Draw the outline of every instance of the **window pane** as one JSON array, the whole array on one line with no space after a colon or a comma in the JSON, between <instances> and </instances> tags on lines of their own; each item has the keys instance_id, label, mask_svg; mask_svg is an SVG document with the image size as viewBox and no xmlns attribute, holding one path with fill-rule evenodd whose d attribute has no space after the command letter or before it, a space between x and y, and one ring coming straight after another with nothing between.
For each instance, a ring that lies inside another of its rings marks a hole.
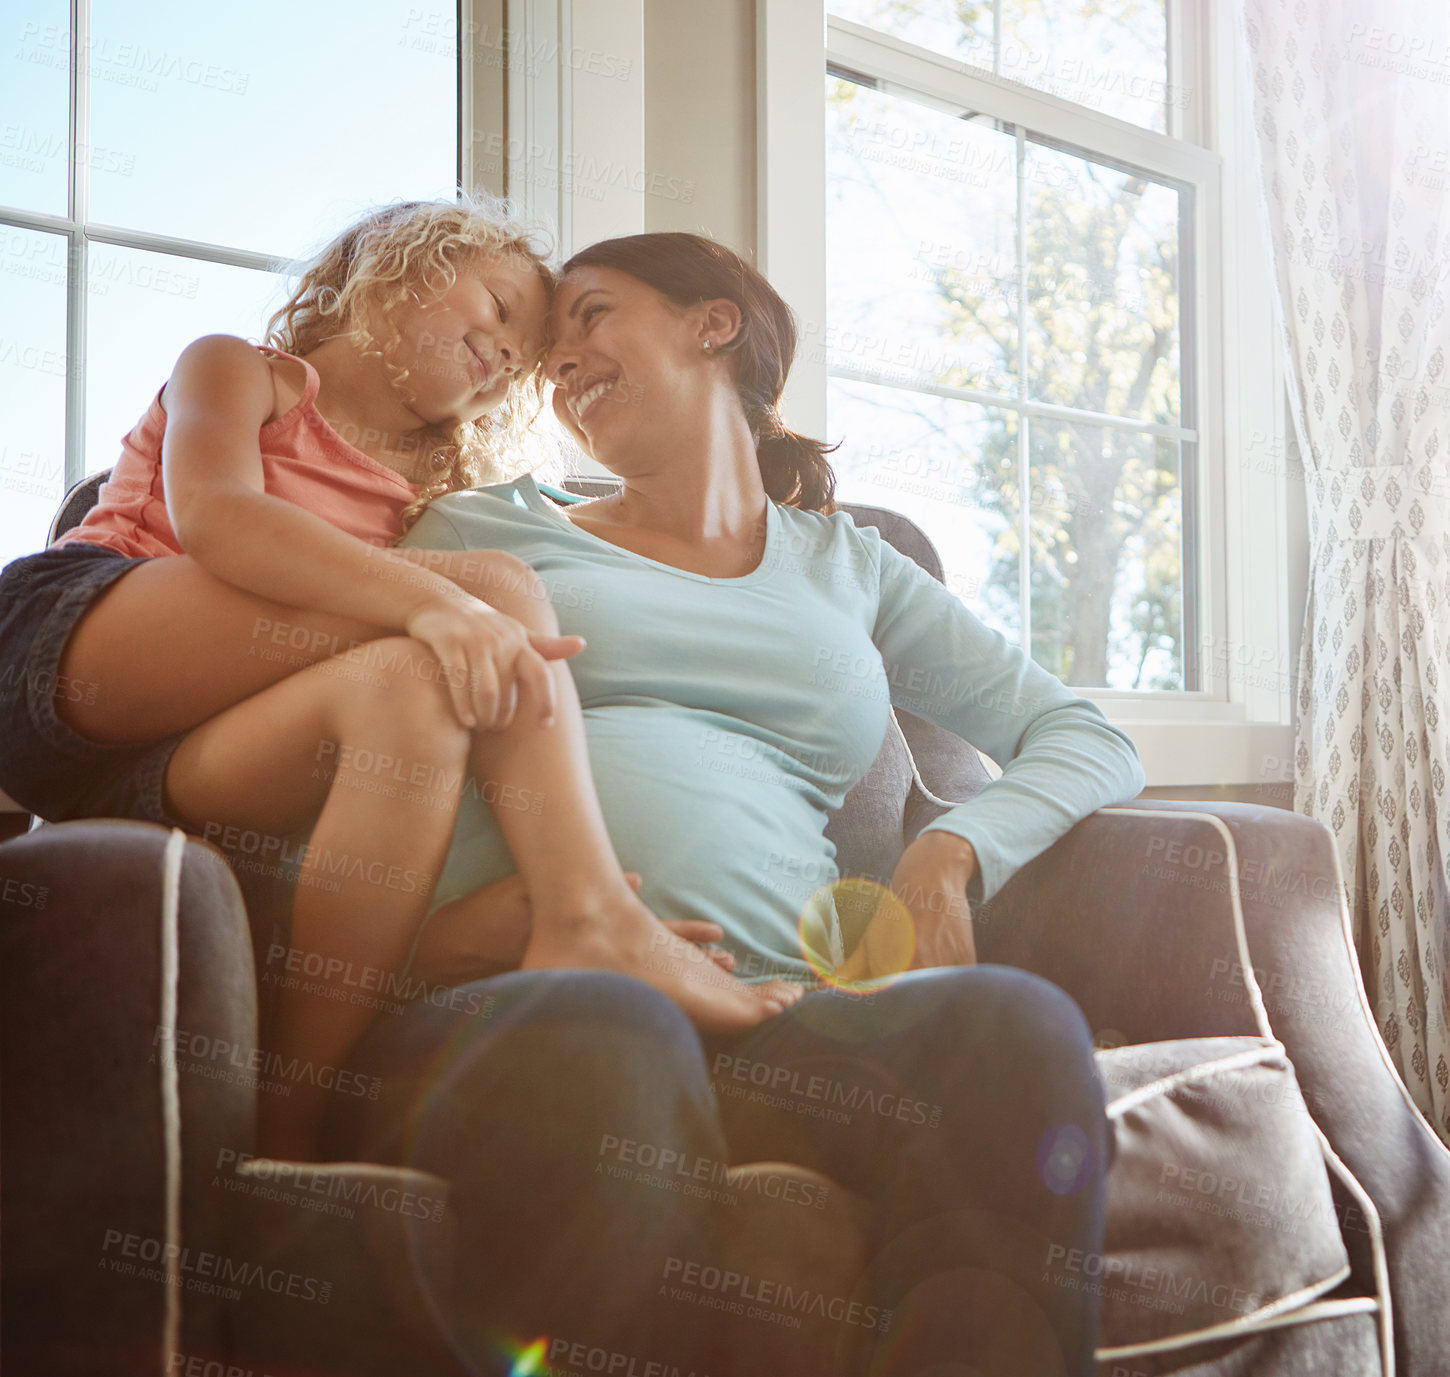
<instances>
[{"instance_id":1,"label":"window pane","mask_svg":"<svg viewBox=\"0 0 1450 1377\"><path fill-rule=\"evenodd\" d=\"M931 381L1006 394L1017 393L1015 138L980 122L969 122L841 79L827 78L827 175L828 365L889 383L910 384Z\"/></svg>"},{"instance_id":2,"label":"window pane","mask_svg":"<svg viewBox=\"0 0 1450 1377\"><path fill-rule=\"evenodd\" d=\"M1027 196L1027 258L1029 265L1029 395L1036 400L1160 423L1177 424L1180 413L1179 284L1179 191L1133 172L1126 172L1029 142L1024 172Z\"/></svg>"},{"instance_id":3,"label":"window pane","mask_svg":"<svg viewBox=\"0 0 1450 1377\"><path fill-rule=\"evenodd\" d=\"M1179 443L1109 427L1036 421L1030 423L1031 653L1035 660L1070 685L1131 690L1184 689L1181 455ZM1018 491L1004 484L999 488L1002 511L1015 517L1021 509ZM1015 564L993 573L993 578L1014 578Z\"/></svg>"},{"instance_id":4,"label":"window pane","mask_svg":"<svg viewBox=\"0 0 1450 1377\"><path fill-rule=\"evenodd\" d=\"M0 565L43 548L52 516L64 494L67 246L63 237L0 225L0 297L6 305L0 320L0 414L6 418L0 437Z\"/></svg>"},{"instance_id":5,"label":"window pane","mask_svg":"<svg viewBox=\"0 0 1450 1377\"><path fill-rule=\"evenodd\" d=\"M66 212L69 92L69 5L66 0L5 0L0 29L0 204L60 215Z\"/></svg>"},{"instance_id":6,"label":"window pane","mask_svg":"<svg viewBox=\"0 0 1450 1377\"><path fill-rule=\"evenodd\" d=\"M990 69L993 64L993 7L991 3L956 3L951 0L827 0L827 11L921 47Z\"/></svg>"},{"instance_id":7,"label":"window pane","mask_svg":"<svg viewBox=\"0 0 1450 1377\"><path fill-rule=\"evenodd\" d=\"M1182 93L1170 91L1167 82L1166 0L1003 0L997 71L1002 76L1158 132L1168 132L1167 105Z\"/></svg>"},{"instance_id":8,"label":"window pane","mask_svg":"<svg viewBox=\"0 0 1450 1377\"><path fill-rule=\"evenodd\" d=\"M837 500L881 505L911 518L922 527L942 557L946 585L983 621L1016 642L1020 639L1017 531L1010 511L996 498L1000 488L1016 488L1018 468L1017 420L1013 413L904 390L832 379L828 393L828 431L844 441L830 459L838 477Z\"/></svg>"},{"instance_id":9,"label":"window pane","mask_svg":"<svg viewBox=\"0 0 1450 1377\"><path fill-rule=\"evenodd\" d=\"M228 333L259 341L269 315L286 297L283 278L268 273L94 243L89 247L88 339L86 389L86 467L88 474L112 466L120 455L122 438L134 427L169 376L181 351L193 340L209 333Z\"/></svg>"},{"instance_id":10,"label":"window pane","mask_svg":"<svg viewBox=\"0 0 1450 1377\"><path fill-rule=\"evenodd\" d=\"M95 143L135 154L122 170L93 170L92 218L99 222L287 256L308 254L372 203L453 194L456 183L456 23L452 4L430 10L404 0L360 0L344 8L284 0L257 0L238 6L197 5L194 0L93 0L92 126Z\"/></svg>"},{"instance_id":11,"label":"window pane","mask_svg":"<svg viewBox=\"0 0 1450 1377\"><path fill-rule=\"evenodd\" d=\"M1001 0L1001 31L994 30L993 4L965 0L827 0L830 12L1017 82L1150 129L1167 132L1167 107L1185 105L1190 93L1168 87L1166 0Z\"/></svg>"}]
</instances>

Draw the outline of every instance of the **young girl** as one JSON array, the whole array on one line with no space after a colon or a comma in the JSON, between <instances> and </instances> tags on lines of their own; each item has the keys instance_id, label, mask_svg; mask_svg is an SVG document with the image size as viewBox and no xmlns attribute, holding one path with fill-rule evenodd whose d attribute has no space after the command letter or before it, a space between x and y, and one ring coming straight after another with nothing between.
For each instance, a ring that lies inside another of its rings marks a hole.
<instances>
[{"instance_id":1,"label":"young girl","mask_svg":"<svg viewBox=\"0 0 1450 1377\"><path fill-rule=\"evenodd\" d=\"M720 936L709 924L660 926L623 875L598 813L568 659L583 649L582 637L561 637L545 588L527 564L496 550L453 555L391 548L432 496L499 478L501 452L537 409L551 275L524 229L484 203L429 202L395 205L364 218L327 246L269 327L270 349L215 335L191 344L125 445L95 509L50 549L14 562L0 574L0 637L5 663L0 788L46 819L129 815L223 840L232 828L257 833L271 852L307 829L325 881L297 886L291 942L308 970L332 971L280 999L273 1064L296 1071L291 1086L261 1099L261 1150L277 1156L312 1157L330 1083L373 1013L351 996L385 982L407 953L448 847L461 790L470 785L491 801L519 864L519 882L466 897L433 916L415 970L506 964L604 967L636 974L672 995L702 1027L746 1028L787 1003L790 990L744 986L689 944Z\"/></svg>"}]
</instances>

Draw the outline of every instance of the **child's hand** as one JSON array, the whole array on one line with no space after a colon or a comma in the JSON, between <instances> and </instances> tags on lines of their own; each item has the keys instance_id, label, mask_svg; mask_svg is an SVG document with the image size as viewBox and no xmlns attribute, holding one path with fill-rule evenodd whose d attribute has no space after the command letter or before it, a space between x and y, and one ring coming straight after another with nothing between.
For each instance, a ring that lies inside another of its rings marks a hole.
<instances>
[{"instance_id":1,"label":"child's hand","mask_svg":"<svg viewBox=\"0 0 1450 1377\"><path fill-rule=\"evenodd\" d=\"M477 599L424 604L407 619L404 630L430 647L439 661L440 679L448 688L458 720L469 729L502 730L512 724L521 687L534 695L540 705L542 725L552 724L554 711L553 685L545 660L568 658L584 649L584 639L577 635L551 636L529 631L521 622Z\"/></svg>"}]
</instances>

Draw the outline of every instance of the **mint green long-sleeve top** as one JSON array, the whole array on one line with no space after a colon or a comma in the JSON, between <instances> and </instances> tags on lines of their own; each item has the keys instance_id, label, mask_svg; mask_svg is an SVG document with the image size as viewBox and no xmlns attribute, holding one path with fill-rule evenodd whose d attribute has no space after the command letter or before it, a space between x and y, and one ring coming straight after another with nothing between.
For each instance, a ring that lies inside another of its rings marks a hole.
<instances>
[{"instance_id":1,"label":"mint green long-sleeve top","mask_svg":"<svg viewBox=\"0 0 1450 1377\"><path fill-rule=\"evenodd\" d=\"M744 979L783 976L811 980L843 958L828 889L839 878L826 817L871 766L883 742L893 705L937 723L980 748L1003 768L1001 776L927 826L969 840L979 863L968 897L987 900L1022 866L1095 809L1136 796L1146 782L1134 745L1101 712L980 621L943 585L846 512L824 515L769 502L765 555L751 574L723 580L681 570L630 551L579 528L527 477L443 497L431 504L401 544L414 547L505 550L531 564L546 584L562 633L584 635L588 648L569 660L583 711L591 767L608 833L623 868L641 873L640 899L661 919L702 918L720 924ZM491 811L496 807L535 807L541 800L492 798L487 781L465 791L433 908L517 869Z\"/></svg>"}]
</instances>

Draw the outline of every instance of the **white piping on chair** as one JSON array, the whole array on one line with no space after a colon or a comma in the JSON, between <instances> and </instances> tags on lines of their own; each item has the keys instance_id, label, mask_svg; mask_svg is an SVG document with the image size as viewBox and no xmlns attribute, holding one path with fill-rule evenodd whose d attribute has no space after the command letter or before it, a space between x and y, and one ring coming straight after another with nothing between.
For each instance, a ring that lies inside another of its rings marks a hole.
<instances>
[{"instance_id":1,"label":"white piping on chair","mask_svg":"<svg viewBox=\"0 0 1450 1377\"><path fill-rule=\"evenodd\" d=\"M1281 1043L1274 1042L1269 1045L1239 1052L1188 1067L1127 1092L1110 1102L1105 1109L1110 1118L1118 1117L1148 1100L1221 1072L1287 1059L1287 1054Z\"/></svg>"},{"instance_id":2,"label":"white piping on chair","mask_svg":"<svg viewBox=\"0 0 1450 1377\"><path fill-rule=\"evenodd\" d=\"M162 861L160 955L161 971L159 1043L168 1053L159 1058L161 1107L164 1148L166 1264L166 1288L161 1349L162 1373L174 1371L173 1356L177 1353L181 1320L181 1294L179 1268L181 1235L181 1117L176 1042L179 975L179 888L186 833L174 827L168 836Z\"/></svg>"},{"instance_id":3,"label":"white piping on chair","mask_svg":"<svg viewBox=\"0 0 1450 1377\"><path fill-rule=\"evenodd\" d=\"M1348 1264L1330 1278L1282 1298L1271 1308L1237 1320L1169 1336L1164 1339L1095 1350L1095 1360L1099 1362L1170 1352L1224 1339L1245 1338L1275 1329L1360 1313L1373 1313L1380 1308L1373 1298L1361 1297L1324 1301L1310 1299L1340 1284L1351 1272Z\"/></svg>"},{"instance_id":4,"label":"white piping on chair","mask_svg":"<svg viewBox=\"0 0 1450 1377\"><path fill-rule=\"evenodd\" d=\"M929 802L949 808L957 807L960 801L947 800L935 795L924 783L912 751L898 720L893 706L889 711L890 720L896 731L909 763L913 780L916 786ZM965 743L973 750L977 750L968 743Z\"/></svg>"},{"instance_id":5,"label":"white piping on chair","mask_svg":"<svg viewBox=\"0 0 1450 1377\"><path fill-rule=\"evenodd\" d=\"M889 717L907 757L909 763L914 784L930 802L950 807L954 806L950 801L939 798L928 789L921 776L908 742L897 718L894 706L889 711Z\"/></svg>"},{"instance_id":6,"label":"white piping on chair","mask_svg":"<svg viewBox=\"0 0 1450 1377\"><path fill-rule=\"evenodd\" d=\"M1231 831L1223 821L1213 814L1189 810L1162 810L1114 807L1098 810L1112 816L1160 818L1171 820L1193 819L1208 823L1222 836L1228 869L1229 896L1243 978L1249 1001L1262 1036L1277 1041L1251 961L1241 897L1237 851ZM1383 1377L1394 1377L1395 1371L1392 1318L1392 1303L1382 1222L1374 1201L1334 1151L1311 1114L1309 1118L1326 1161L1365 1210L1379 1302L1379 1327ZM1351 959L1365 1008L1369 1012L1358 970L1357 959ZM1341 877L1341 918L1343 926L1346 914ZM1369 1021L1378 1043L1378 1030L1371 1013ZM1386 1064L1399 1080L1386 1055Z\"/></svg>"}]
</instances>

